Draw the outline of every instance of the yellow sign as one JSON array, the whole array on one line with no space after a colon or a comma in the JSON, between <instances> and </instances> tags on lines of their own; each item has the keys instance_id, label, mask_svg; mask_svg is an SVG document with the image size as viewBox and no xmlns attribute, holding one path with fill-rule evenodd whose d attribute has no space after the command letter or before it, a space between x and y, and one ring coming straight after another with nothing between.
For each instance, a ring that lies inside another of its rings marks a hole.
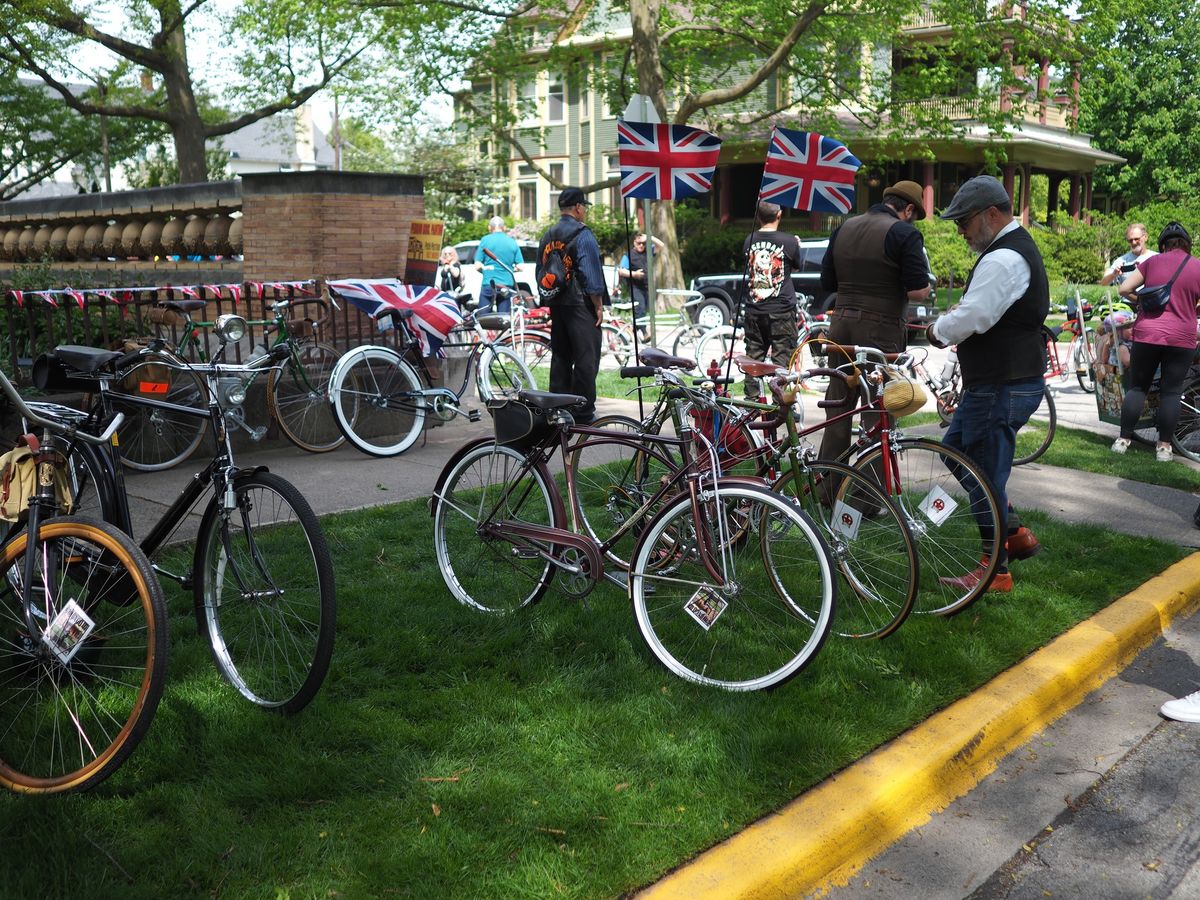
<instances>
[{"instance_id":1,"label":"yellow sign","mask_svg":"<svg viewBox=\"0 0 1200 900\"><path fill-rule=\"evenodd\" d=\"M445 228L444 222L432 220L415 220L411 223L409 243L404 281L409 284L432 284L434 279Z\"/></svg>"}]
</instances>

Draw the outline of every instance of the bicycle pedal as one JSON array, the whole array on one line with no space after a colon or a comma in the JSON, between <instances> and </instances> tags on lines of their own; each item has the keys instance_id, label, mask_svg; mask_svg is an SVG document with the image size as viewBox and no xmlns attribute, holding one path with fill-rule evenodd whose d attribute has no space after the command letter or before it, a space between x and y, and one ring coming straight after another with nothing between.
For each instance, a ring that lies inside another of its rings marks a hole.
<instances>
[{"instance_id":1,"label":"bicycle pedal","mask_svg":"<svg viewBox=\"0 0 1200 900\"><path fill-rule=\"evenodd\" d=\"M467 416L469 422L477 422L481 421L481 413L479 409L468 410Z\"/></svg>"}]
</instances>

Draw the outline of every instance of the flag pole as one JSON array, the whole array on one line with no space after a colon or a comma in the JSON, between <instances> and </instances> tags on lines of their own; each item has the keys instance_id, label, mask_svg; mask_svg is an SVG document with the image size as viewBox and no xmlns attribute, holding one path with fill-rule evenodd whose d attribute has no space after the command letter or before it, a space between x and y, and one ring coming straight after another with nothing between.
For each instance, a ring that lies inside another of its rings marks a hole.
<instances>
[{"instance_id":1,"label":"flag pole","mask_svg":"<svg viewBox=\"0 0 1200 900\"><path fill-rule=\"evenodd\" d=\"M632 262L632 232L630 228L629 209L629 201L622 196L622 209L625 225L626 249L626 259L629 263L630 276L629 281L634 354L633 365L640 366L639 328L637 323L636 306L633 297ZM640 389L642 384L642 379L640 375L636 378L638 387L637 393L639 412L639 421L645 421L644 402L643 393ZM621 278L618 274L618 286Z\"/></svg>"},{"instance_id":2,"label":"flag pole","mask_svg":"<svg viewBox=\"0 0 1200 900\"><path fill-rule=\"evenodd\" d=\"M652 207L653 200L646 199L644 207L645 212L646 252L647 304L647 312L650 322L650 344L657 347L656 319L657 307L657 296L655 282L653 247L654 248Z\"/></svg>"}]
</instances>

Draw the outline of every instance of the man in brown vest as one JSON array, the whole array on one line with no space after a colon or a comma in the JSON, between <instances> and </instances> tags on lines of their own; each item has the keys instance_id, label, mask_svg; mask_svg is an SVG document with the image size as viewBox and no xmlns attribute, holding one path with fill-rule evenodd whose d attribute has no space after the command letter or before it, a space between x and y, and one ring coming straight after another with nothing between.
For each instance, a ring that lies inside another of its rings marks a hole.
<instances>
[{"instance_id":1,"label":"man in brown vest","mask_svg":"<svg viewBox=\"0 0 1200 900\"><path fill-rule=\"evenodd\" d=\"M870 207L866 214L849 219L833 233L822 262L821 287L837 293L836 307L828 333L829 340L841 345L870 345L886 352L899 352L906 347L905 313L908 302L926 299L930 292L923 237L911 222L925 218L921 187L913 181L900 181L885 190L883 201ZM825 427L820 458L836 459L849 448L851 429L849 418ZM834 378L827 389L826 400L839 401L845 398L847 390L843 382ZM829 366L836 366L848 361L846 356L831 348ZM834 406L828 411L830 417L845 411Z\"/></svg>"}]
</instances>

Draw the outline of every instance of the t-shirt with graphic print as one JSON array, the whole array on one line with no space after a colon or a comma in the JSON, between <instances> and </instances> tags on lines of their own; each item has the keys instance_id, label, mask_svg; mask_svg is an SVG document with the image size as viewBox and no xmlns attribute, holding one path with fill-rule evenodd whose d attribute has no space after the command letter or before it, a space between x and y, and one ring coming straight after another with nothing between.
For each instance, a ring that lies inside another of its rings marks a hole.
<instances>
[{"instance_id":1,"label":"t-shirt with graphic print","mask_svg":"<svg viewBox=\"0 0 1200 900\"><path fill-rule=\"evenodd\" d=\"M749 311L757 313L795 313L795 291L791 276L800 266L800 247L798 239L793 235L778 231L757 230L747 237L743 247L747 260L747 280L746 293Z\"/></svg>"}]
</instances>

